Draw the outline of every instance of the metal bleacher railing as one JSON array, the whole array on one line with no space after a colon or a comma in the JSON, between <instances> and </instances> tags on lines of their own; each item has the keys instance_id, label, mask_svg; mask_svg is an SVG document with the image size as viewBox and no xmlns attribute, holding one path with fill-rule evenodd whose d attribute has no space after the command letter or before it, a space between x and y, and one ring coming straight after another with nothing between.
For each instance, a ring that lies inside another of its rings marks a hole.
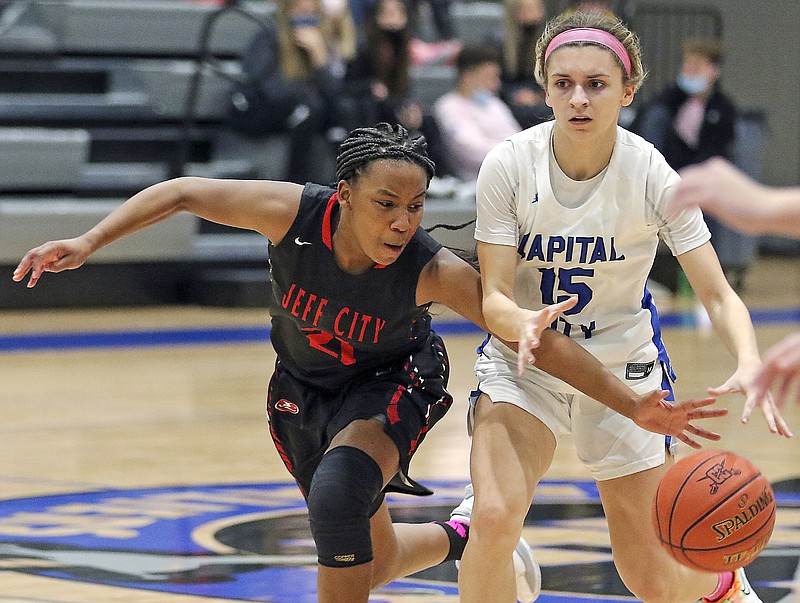
<instances>
[{"instance_id":1,"label":"metal bleacher railing","mask_svg":"<svg viewBox=\"0 0 800 603\"><path fill-rule=\"evenodd\" d=\"M178 152L174 161L170 167L170 177L184 176L186 164L189 158L192 135L191 131L195 121L196 109L202 82L205 72L210 71L228 81L232 84L240 79L238 71L233 71L216 57L211 46L211 41L215 28L222 18L231 15L237 15L255 24L260 28L267 30L272 28L273 24L262 15L256 13L242 6L239 0L226 0L221 6L207 15L202 25L194 67L194 71L188 88L182 123L182 134Z\"/></svg>"}]
</instances>

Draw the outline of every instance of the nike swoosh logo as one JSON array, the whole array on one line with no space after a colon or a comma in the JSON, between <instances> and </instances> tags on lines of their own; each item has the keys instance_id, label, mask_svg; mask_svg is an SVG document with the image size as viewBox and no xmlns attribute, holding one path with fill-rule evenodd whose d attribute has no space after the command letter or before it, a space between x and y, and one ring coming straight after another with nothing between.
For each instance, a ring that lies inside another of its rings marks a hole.
<instances>
[{"instance_id":1,"label":"nike swoosh logo","mask_svg":"<svg viewBox=\"0 0 800 603\"><path fill-rule=\"evenodd\" d=\"M307 245L311 245L312 243L310 242L302 241L298 238L300 237L296 237L294 241L295 244L299 246Z\"/></svg>"}]
</instances>

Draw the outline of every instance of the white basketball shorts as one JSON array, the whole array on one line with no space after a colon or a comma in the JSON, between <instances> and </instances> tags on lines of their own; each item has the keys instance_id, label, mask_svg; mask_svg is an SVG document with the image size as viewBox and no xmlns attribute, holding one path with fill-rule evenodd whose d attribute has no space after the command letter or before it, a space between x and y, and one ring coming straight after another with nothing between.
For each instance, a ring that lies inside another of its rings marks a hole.
<instances>
[{"instance_id":1,"label":"white basketball shorts","mask_svg":"<svg viewBox=\"0 0 800 603\"><path fill-rule=\"evenodd\" d=\"M531 378L534 374L529 371L522 377L517 376L516 353L502 345L495 346L490 342L475 364L479 392L488 395L493 402L506 402L520 407L542 421L554 435L557 442L560 434L571 433L581 462L587 467L597 481L602 481L621 477L659 466L665 462L667 447L672 453L679 440L650 432L638 426L630 419L583 394L552 391L537 383ZM654 370L644 379L628 384L638 395L660 389L671 389L662 370ZM471 401L473 405L477 399L476 394Z\"/></svg>"}]
</instances>

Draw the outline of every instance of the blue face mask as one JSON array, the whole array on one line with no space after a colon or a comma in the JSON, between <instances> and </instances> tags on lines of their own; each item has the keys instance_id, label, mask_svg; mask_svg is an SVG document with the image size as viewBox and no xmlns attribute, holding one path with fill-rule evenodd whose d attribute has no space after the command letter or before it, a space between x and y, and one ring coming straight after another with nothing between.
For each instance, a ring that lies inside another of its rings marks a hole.
<instances>
[{"instance_id":1,"label":"blue face mask","mask_svg":"<svg viewBox=\"0 0 800 603\"><path fill-rule=\"evenodd\" d=\"M689 76L682 74L680 74L677 79L677 86L684 92L689 95L701 94L707 90L709 83L707 79L701 76Z\"/></svg>"},{"instance_id":2,"label":"blue face mask","mask_svg":"<svg viewBox=\"0 0 800 603\"><path fill-rule=\"evenodd\" d=\"M311 14L302 16L292 17L290 20L291 25L293 28L304 27L316 27L320 25L320 18L316 15Z\"/></svg>"},{"instance_id":3,"label":"blue face mask","mask_svg":"<svg viewBox=\"0 0 800 603\"><path fill-rule=\"evenodd\" d=\"M474 103L480 106L486 106L489 102L493 96L493 94L487 90L477 90L472 94L472 99Z\"/></svg>"}]
</instances>

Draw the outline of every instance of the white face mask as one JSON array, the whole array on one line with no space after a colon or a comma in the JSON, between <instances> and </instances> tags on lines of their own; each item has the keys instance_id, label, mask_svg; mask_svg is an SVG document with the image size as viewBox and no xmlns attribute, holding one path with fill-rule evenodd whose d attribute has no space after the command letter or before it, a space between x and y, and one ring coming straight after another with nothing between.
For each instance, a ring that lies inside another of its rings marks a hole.
<instances>
[{"instance_id":1,"label":"white face mask","mask_svg":"<svg viewBox=\"0 0 800 603\"><path fill-rule=\"evenodd\" d=\"M480 89L473 92L472 99L477 105L482 106L486 106L489 102L493 96L493 95L489 90Z\"/></svg>"},{"instance_id":2,"label":"white face mask","mask_svg":"<svg viewBox=\"0 0 800 603\"><path fill-rule=\"evenodd\" d=\"M677 85L684 93L691 95L701 94L707 90L709 85L709 80L701 76L691 76L680 74L677 79Z\"/></svg>"}]
</instances>

